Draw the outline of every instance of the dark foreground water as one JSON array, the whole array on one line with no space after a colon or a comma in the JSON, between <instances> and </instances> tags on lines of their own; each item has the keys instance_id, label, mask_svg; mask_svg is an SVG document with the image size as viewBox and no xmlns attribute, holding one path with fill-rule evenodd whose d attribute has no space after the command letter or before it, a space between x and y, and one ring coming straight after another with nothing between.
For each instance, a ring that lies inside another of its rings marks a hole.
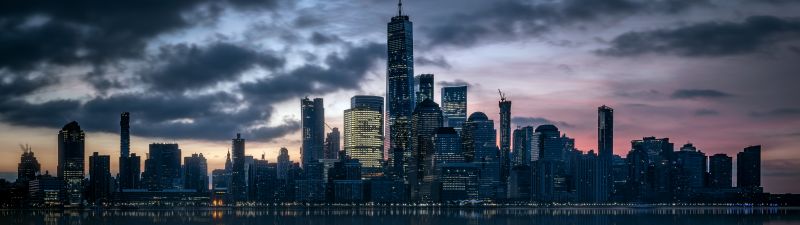
<instances>
[{"instance_id":1,"label":"dark foreground water","mask_svg":"<svg viewBox=\"0 0 800 225\"><path fill-rule=\"evenodd\" d=\"M379 208L375 209L266 209L188 210L184 209L168 210L118 210L96 211L42 211L28 210L20 211L10 210L0 211L0 225L31 225L35 224L72 225L91 224L136 225L160 224L167 225L203 225L207 224L220 225L249 224L268 225L272 224L291 225L297 224L318 225L372 225L425 225L429 224L456 225L529 224L554 225L677 225L726 225L730 224L743 225L775 225L800 224L800 208L653 208L643 209L621 208L561 208L541 209L519 208L487 209L392 209Z\"/></svg>"}]
</instances>

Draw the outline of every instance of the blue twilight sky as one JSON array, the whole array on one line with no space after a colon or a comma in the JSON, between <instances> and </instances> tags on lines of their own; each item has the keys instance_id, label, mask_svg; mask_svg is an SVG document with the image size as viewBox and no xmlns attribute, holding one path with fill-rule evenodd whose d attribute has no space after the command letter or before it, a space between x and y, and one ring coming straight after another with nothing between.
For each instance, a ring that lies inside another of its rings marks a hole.
<instances>
[{"instance_id":1,"label":"blue twilight sky","mask_svg":"<svg viewBox=\"0 0 800 225\"><path fill-rule=\"evenodd\" d=\"M248 0L111 1L86 0L54 1L11 1L0 3L0 130L0 171L14 171L20 155L19 144L30 144L45 169L55 171L57 129L75 119L87 133L87 156L93 151L119 156L118 120L120 111L132 112L132 152L144 155L150 142L178 142L185 154L204 153L212 169L221 167L231 138L239 131L248 139L247 153L273 161L280 146L289 147L293 160L299 158L299 99L306 96L325 98L327 124L342 127L342 111L348 107L350 97L357 94L385 95L386 22L398 12L395 0L314 1L306 0ZM763 185L770 192L800 192L800 168L800 76L800 1L785 0L442 0L430 1L404 1L404 11L414 23L415 73L435 73L438 85L469 84L469 112L482 111L496 120L499 88L511 99L514 127L552 123L577 140L580 150L596 149L596 107L605 104L616 109L615 154L627 154L631 140L645 136L670 137L678 146L691 141L708 155L720 153L734 154L749 145L763 145Z\"/></svg>"}]
</instances>

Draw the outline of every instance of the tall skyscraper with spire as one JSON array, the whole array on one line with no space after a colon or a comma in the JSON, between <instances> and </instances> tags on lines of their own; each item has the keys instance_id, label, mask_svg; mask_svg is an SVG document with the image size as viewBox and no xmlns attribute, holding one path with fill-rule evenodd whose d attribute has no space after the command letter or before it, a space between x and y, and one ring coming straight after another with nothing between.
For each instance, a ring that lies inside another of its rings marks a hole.
<instances>
[{"instance_id":1,"label":"tall skyscraper with spire","mask_svg":"<svg viewBox=\"0 0 800 225\"><path fill-rule=\"evenodd\" d=\"M604 202L608 201L611 195L612 186L613 182L612 173L613 143L613 115L614 109L604 105L598 108L598 160L596 172L596 178L599 182L596 182L596 199L600 202Z\"/></svg>"},{"instance_id":2,"label":"tall skyscraper with spire","mask_svg":"<svg viewBox=\"0 0 800 225\"><path fill-rule=\"evenodd\" d=\"M403 154L396 154L410 151L410 122L414 107L415 102L414 98L413 43L412 23L407 15L403 15L402 10L402 2L398 2L398 15L392 17L387 28L387 74L386 107L388 134L389 140L387 155L391 157L395 157ZM395 164L399 161L395 159L389 161Z\"/></svg>"}]
</instances>

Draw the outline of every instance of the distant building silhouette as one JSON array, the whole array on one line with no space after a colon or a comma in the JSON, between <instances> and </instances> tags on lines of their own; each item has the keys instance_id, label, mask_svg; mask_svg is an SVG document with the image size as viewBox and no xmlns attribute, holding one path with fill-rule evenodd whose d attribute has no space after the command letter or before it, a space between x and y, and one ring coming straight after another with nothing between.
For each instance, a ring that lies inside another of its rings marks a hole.
<instances>
[{"instance_id":1,"label":"distant building silhouette","mask_svg":"<svg viewBox=\"0 0 800 225\"><path fill-rule=\"evenodd\" d=\"M58 138L58 178L65 182L64 186L66 193L65 205L75 206L82 205L84 198L83 194L84 166L85 148L84 150L85 134L76 121L72 121L64 126L59 133Z\"/></svg>"},{"instance_id":2,"label":"distant building silhouette","mask_svg":"<svg viewBox=\"0 0 800 225\"><path fill-rule=\"evenodd\" d=\"M709 158L709 186L712 188L719 189L732 188L732 158L725 154L715 154Z\"/></svg>"},{"instance_id":3,"label":"distant building silhouette","mask_svg":"<svg viewBox=\"0 0 800 225\"><path fill-rule=\"evenodd\" d=\"M181 151L178 146L178 144L172 143L154 143L149 145L149 152L148 157L145 161L145 170L143 173L142 180L144 187L149 190L158 191L166 189L180 189L184 184L180 181L181 175Z\"/></svg>"},{"instance_id":4,"label":"distant building silhouette","mask_svg":"<svg viewBox=\"0 0 800 225\"><path fill-rule=\"evenodd\" d=\"M20 158L20 162L18 165L17 182L25 184L29 181L33 180L40 174L41 166L34 154L28 146L24 146L23 152Z\"/></svg>"},{"instance_id":5,"label":"distant building silhouette","mask_svg":"<svg viewBox=\"0 0 800 225\"><path fill-rule=\"evenodd\" d=\"M595 174L597 182L596 189L594 194L599 202L606 202L610 200L611 195L613 188L612 164L614 147L613 148L614 136L614 109L604 105L598 108L598 161L596 164Z\"/></svg>"},{"instance_id":6,"label":"distant building silhouette","mask_svg":"<svg viewBox=\"0 0 800 225\"><path fill-rule=\"evenodd\" d=\"M247 175L245 171L246 158L245 153L245 139L241 138L241 135L237 133L236 138L232 139L231 150L232 148L232 160L231 179L231 183L228 189L229 191L230 198L233 202L246 201L247 199L247 181L246 179Z\"/></svg>"},{"instance_id":7,"label":"distant building silhouette","mask_svg":"<svg viewBox=\"0 0 800 225\"><path fill-rule=\"evenodd\" d=\"M281 147L279 151L279 154L277 158L277 179L287 179L287 178L292 162L290 161L290 157L288 153L288 149L285 147Z\"/></svg>"},{"instance_id":8,"label":"distant building silhouette","mask_svg":"<svg viewBox=\"0 0 800 225\"><path fill-rule=\"evenodd\" d=\"M626 159L628 164L630 173L628 181L629 191L629 199L633 201L650 202L669 202L674 200L675 181L673 178L675 167L673 166L674 158L674 144L670 142L668 138L645 137L641 140L636 140L632 141L632 149L629 153Z\"/></svg>"},{"instance_id":9,"label":"distant building silhouette","mask_svg":"<svg viewBox=\"0 0 800 225\"><path fill-rule=\"evenodd\" d=\"M198 154L195 153L188 157L184 157L183 176L183 189L192 189L198 192L208 192L209 178L207 173L208 169L207 162L206 158L204 157L202 153Z\"/></svg>"},{"instance_id":10,"label":"distant building silhouette","mask_svg":"<svg viewBox=\"0 0 800 225\"><path fill-rule=\"evenodd\" d=\"M120 189L135 189L140 188L141 158L135 154L130 154L130 112L123 112L120 116L120 146L119 169L118 181Z\"/></svg>"},{"instance_id":11,"label":"distant building silhouette","mask_svg":"<svg viewBox=\"0 0 800 225\"><path fill-rule=\"evenodd\" d=\"M737 153L737 187L747 192L762 192L761 183L761 145L756 146L751 146L747 147L741 152Z\"/></svg>"},{"instance_id":12,"label":"distant building silhouette","mask_svg":"<svg viewBox=\"0 0 800 225\"><path fill-rule=\"evenodd\" d=\"M113 181L110 172L110 156L106 155L101 155L97 152L94 152L89 158L89 180L87 200L92 203L99 203L108 201L111 196Z\"/></svg>"},{"instance_id":13,"label":"distant building silhouette","mask_svg":"<svg viewBox=\"0 0 800 225\"><path fill-rule=\"evenodd\" d=\"M324 145L324 159L336 159L338 155L341 150L341 134L338 128L334 127L327 135Z\"/></svg>"}]
</instances>

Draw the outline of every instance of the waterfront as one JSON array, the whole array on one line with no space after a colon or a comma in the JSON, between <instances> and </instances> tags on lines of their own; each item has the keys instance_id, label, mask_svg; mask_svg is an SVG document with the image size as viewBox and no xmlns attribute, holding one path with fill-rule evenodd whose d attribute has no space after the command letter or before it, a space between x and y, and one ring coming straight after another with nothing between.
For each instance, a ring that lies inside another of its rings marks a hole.
<instances>
[{"instance_id":1,"label":"waterfront","mask_svg":"<svg viewBox=\"0 0 800 225\"><path fill-rule=\"evenodd\" d=\"M25 224L41 224L45 225L66 224L74 225L87 224L141 225L154 224L183 224L194 225L213 224L217 225L240 224L345 224L350 225L373 224L390 225L413 224L417 225L434 224L539 224L624 225L631 224L678 225L691 224L714 225L733 224L746 225L783 224L800 224L800 208L684 208L506 208L486 209L470 208L426 209L416 208L309 209L192 209L158 210L55 211L27 210L0 210L0 224L8 225Z\"/></svg>"}]
</instances>

